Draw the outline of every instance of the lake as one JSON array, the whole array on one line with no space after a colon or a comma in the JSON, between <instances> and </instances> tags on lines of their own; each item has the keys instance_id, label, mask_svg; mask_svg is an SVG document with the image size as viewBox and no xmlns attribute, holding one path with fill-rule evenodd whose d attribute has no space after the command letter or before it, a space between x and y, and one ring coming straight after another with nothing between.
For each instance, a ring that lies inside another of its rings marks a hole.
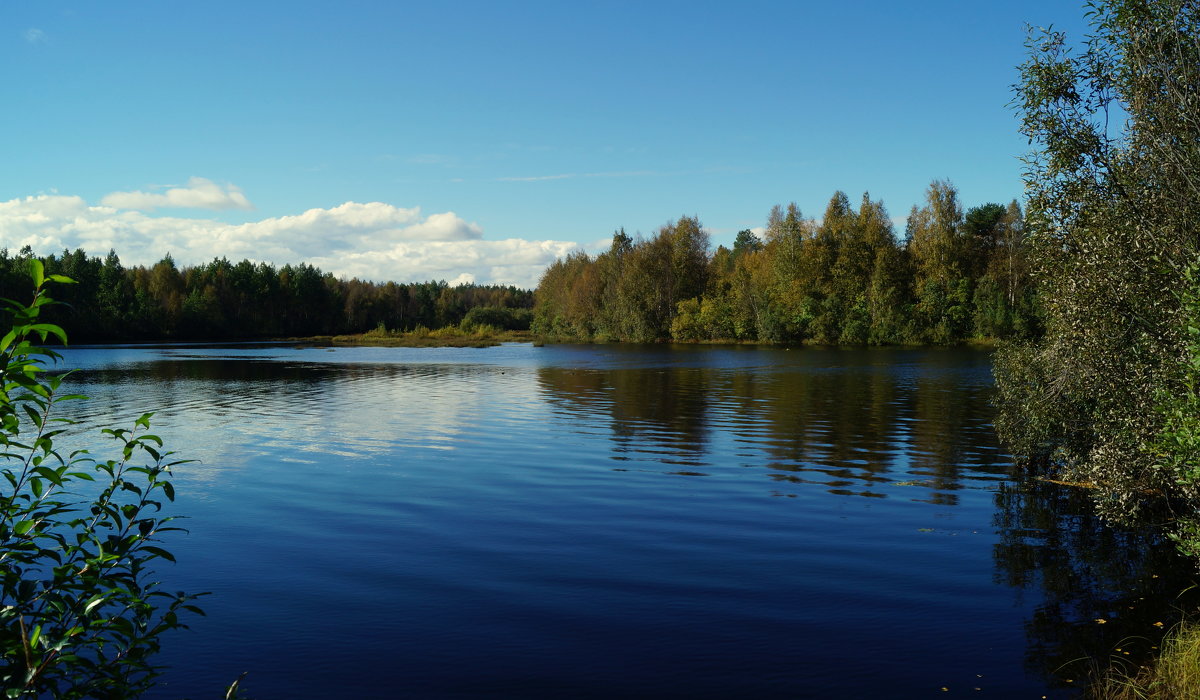
<instances>
[{"instance_id":1,"label":"lake","mask_svg":"<svg viewBox=\"0 0 1200 700\"><path fill-rule=\"evenodd\" d=\"M191 629L168 635L160 660L171 665L152 698L214 698L245 670L244 688L255 698L526 698L1069 697L1083 671L1078 658L1145 654L1174 619L1187 569L1148 532L1103 527L1071 490L1017 476L992 432L990 354L978 349L791 349L758 347L511 344L492 348L299 348L286 345L71 348L66 365L80 368L70 387L93 398L69 409L87 427L121 425L154 410L154 431L191 463L176 469L177 506L190 533L167 542L179 561L158 566L165 588L212 592Z\"/></svg>"}]
</instances>

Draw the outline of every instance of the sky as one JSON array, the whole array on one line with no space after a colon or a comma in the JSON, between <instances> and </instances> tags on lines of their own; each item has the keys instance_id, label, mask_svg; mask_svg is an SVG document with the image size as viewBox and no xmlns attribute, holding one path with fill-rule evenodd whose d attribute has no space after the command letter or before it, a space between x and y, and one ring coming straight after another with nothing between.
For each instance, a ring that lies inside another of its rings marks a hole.
<instances>
[{"instance_id":1,"label":"sky","mask_svg":"<svg viewBox=\"0 0 1200 700\"><path fill-rule=\"evenodd\" d=\"M374 280L497 283L533 288L546 265L573 250L602 251L618 228L648 236L679 216L698 216L716 245L729 245L740 229L763 227L772 205L796 202L806 216L819 217L839 189L857 204L865 191L886 205L899 231L933 179L949 179L965 207L1022 198L1021 157L1029 148L1010 104L1028 26L1051 26L1079 39L1087 29L1077 0L765 2L620 2L365 2L225 2L0 0L0 165L0 248L31 246L40 255L78 248L100 257L115 248L125 265L151 265L168 253L181 265L223 257L284 264L306 262L338 276Z\"/></svg>"}]
</instances>

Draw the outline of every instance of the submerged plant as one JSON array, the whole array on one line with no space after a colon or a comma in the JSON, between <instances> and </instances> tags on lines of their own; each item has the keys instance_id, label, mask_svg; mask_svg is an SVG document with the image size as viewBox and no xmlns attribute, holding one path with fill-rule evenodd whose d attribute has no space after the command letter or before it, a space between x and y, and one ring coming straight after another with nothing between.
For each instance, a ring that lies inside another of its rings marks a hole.
<instances>
[{"instance_id":1,"label":"submerged plant","mask_svg":"<svg viewBox=\"0 0 1200 700\"><path fill-rule=\"evenodd\" d=\"M175 560L159 541L162 534L180 530L163 511L164 501L175 500L169 470L180 463L149 430L151 414L143 414L131 428L108 428L100 432L115 442L114 459L99 459L82 449L63 454L55 444L74 423L57 415L58 404L86 397L59 393L67 373L49 373L62 355L41 346L51 335L66 343L66 334L59 326L38 322L41 310L53 302L46 293L47 283L71 283L60 275L45 276L41 261L33 259L29 267L35 291L31 304L2 300L11 316L11 329L0 340L0 371L4 377L0 401L0 578L0 680L7 697L116 698L135 697L150 687L161 669L152 662L163 632L182 627L181 613L203 613L193 603L197 595L161 590L151 567L157 559Z\"/></svg>"}]
</instances>

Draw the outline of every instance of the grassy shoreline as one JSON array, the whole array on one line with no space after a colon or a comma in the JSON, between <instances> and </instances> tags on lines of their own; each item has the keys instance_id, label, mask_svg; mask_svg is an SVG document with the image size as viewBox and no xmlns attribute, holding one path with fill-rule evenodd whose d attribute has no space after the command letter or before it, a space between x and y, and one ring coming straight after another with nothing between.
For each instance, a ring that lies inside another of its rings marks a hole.
<instances>
[{"instance_id":1,"label":"grassy shoreline","mask_svg":"<svg viewBox=\"0 0 1200 700\"><path fill-rule=\"evenodd\" d=\"M455 326L432 330L422 327L409 331L396 331L377 329L358 334L324 335L286 339L291 342L323 346L350 347L358 346L369 347L468 347L479 348L495 346L508 342L537 342L528 331L511 331L499 330L489 326L482 326L469 330L464 330Z\"/></svg>"},{"instance_id":2,"label":"grassy shoreline","mask_svg":"<svg viewBox=\"0 0 1200 700\"><path fill-rule=\"evenodd\" d=\"M1110 668L1088 691L1087 696L1104 700L1180 700L1200 698L1200 623L1189 623L1185 622L1172 629L1163 639L1159 656L1149 665L1132 668L1116 665Z\"/></svg>"}]
</instances>

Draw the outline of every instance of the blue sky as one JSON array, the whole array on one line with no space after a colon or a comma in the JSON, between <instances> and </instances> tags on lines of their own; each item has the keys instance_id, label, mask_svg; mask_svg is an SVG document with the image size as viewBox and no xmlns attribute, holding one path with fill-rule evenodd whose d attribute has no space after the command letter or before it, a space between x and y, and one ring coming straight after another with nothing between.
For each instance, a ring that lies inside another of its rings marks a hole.
<instances>
[{"instance_id":1,"label":"blue sky","mask_svg":"<svg viewBox=\"0 0 1200 700\"><path fill-rule=\"evenodd\" d=\"M698 215L717 244L730 242L737 230L762 226L772 205L796 201L807 216L820 216L834 190L881 199L900 223L934 178L951 179L966 206L1021 197L1020 156L1028 147L1007 104L1024 51L1024 24L1053 25L1078 38L1084 33L1081 2L1071 1L955 2L321 2L48 2L0 4L0 64L6 90L0 121L0 246L32 245L41 254L76 246L100 255L114 247L126 263L152 263L168 252L185 264L222 255L281 263L308 261L336 274L374 279L498 282L533 286L546 263L577 246L594 251L617 228L648 234L680 215Z\"/></svg>"}]
</instances>

